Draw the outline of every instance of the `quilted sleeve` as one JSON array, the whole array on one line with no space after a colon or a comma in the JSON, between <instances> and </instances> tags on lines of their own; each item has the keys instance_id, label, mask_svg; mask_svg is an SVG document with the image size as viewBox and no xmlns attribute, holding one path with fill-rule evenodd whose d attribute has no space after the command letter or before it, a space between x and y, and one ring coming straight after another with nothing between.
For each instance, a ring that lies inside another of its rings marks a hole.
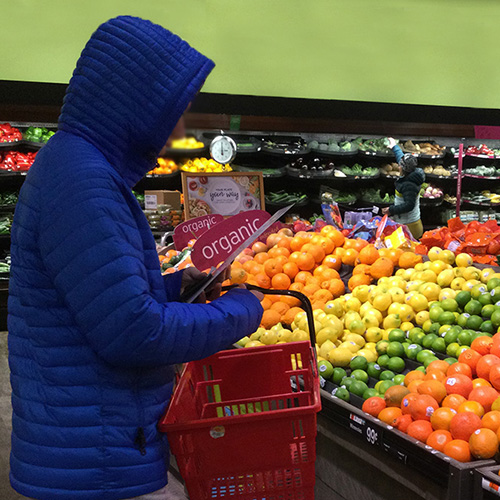
<instances>
[{"instance_id":1,"label":"quilted sleeve","mask_svg":"<svg viewBox=\"0 0 500 500\"><path fill-rule=\"evenodd\" d=\"M148 271L144 262L144 255L140 244L141 238L129 209L116 185L111 180L91 178L78 180L58 192L43 204L39 243L43 264L60 297L68 308L76 324L96 353L109 363L121 366L147 366L178 363L203 358L229 346L233 342L257 329L262 315L262 308L258 300L248 291L241 289L233 290L208 305L172 303L161 304L152 298L147 277Z\"/></svg>"},{"instance_id":2,"label":"quilted sleeve","mask_svg":"<svg viewBox=\"0 0 500 500\"><path fill-rule=\"evenodd\" d=\"M404 152L403 154L401 147L399 145L395 145L392 149L393 152L395 156L396 162L399 163L404 156Z\"/></svg>"}]
</instances>

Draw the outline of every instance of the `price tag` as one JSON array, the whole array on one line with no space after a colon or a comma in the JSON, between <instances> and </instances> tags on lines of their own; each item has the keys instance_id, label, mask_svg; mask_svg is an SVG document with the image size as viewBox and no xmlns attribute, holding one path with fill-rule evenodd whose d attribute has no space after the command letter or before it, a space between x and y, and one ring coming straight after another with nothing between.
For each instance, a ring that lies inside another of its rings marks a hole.
<instances>
[{"instance_id":1,"label":"price tag","mask_svg":"<svg viewBox=\"0 0 500 500\"><path fill-rule=\"evenodd\" d=\"M323 388L325 386L326 382L326 380L321 376L319 377L320 387Z\"/></svg>"},{"instance_id":2,"label":"price tag","mask_svg":"<svg viewBox=\"0 0 500 500\"><path fill-rule=\"evenodd\" d=\"M367 442L372 445L378 445L379 443L379 436L378 431L369 426L366 427L366 432L365 434Z\"/></svg>"}]
</instances>

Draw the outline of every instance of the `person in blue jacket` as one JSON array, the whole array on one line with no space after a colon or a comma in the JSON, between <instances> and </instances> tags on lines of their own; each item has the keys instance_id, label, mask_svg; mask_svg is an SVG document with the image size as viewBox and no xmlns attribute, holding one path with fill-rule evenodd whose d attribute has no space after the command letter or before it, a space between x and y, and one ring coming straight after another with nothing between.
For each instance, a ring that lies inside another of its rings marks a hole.
<instances>
[{"instance_id":1,"label":"person in blue jacket","mask_svg":"<svg viewBox=\"0 0 500 500\"><path fill-rule=\"evenodd\" d=\"M419 239L423 233L423 228L420 211L420 193L422 185L425 181L425 174L423 170L417 167L417 160L412 154L404 154L399 146L393 138L389 138L389 146L392 150L399 165L400 173L400 178L395 181L395 203L389 207L382 210L382 214L387 214L393 218L396 222L406 225L414 238Z\"/></svg>"},{"instance_id":2,"label":"person in blue jacket","mask_svg":"<svg viewBox=\"0 0 500 500\"><path fill-rule=\"evenodd\" d=\"M10 478L13 489L25 496L43 500L105 500L158 497L167 483L168 449L167 438L156 429L171 395L173 378L172 364L203 358L227 347L258 328L263 310L257 296L245 289L235 289L208 304L180 304L181 273L162 277L153 235L131 188L154 166L156 157L189 103L194 98L215 64L164 28L139 18L119 17L102 24L91 37L79 59L64 100L57 132L38 154L21 191L12 229L12 259L8 319L13 418Z\"/></svg>"}]
</instances>

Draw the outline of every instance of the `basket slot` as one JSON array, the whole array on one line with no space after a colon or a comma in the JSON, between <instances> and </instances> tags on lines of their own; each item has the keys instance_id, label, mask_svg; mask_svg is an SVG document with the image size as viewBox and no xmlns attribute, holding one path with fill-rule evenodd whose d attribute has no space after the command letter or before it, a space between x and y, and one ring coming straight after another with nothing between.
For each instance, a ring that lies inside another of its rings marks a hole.
<instances>
[{"instance_id":1,"label":"basket slot","mask_svg":"<svg viewBox=\"0 0 500 500\"><path fill-rule=\"evenodd\" d=\"M270 396L266 398L259 398L259 400L252 399L227 401L222 403L211 403L205 404L200 419L229 417L236 416L245 416L258 413L269 412L278 412L282 410L305 407L312 404L312 394L308 392L302 392L300 393L292 393L275 396Z\"/></svg>"}]
</instances>

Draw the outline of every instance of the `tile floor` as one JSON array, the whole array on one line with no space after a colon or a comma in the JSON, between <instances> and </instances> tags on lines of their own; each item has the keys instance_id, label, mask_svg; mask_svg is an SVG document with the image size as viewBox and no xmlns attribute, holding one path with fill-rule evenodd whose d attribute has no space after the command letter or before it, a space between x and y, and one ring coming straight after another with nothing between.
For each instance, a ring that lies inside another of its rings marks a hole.
<instances>
[{"instance_id":1,"label":"tile floor","mask_svg":"<svg viewBox=\"0 0 500 500\"><path fill-rule=\"evenodd\" d=\"M17 500L25 498L14 491L11 487L9 481L9 465L10 443L11 421L10 390L8 361L7 358L7 332L0 332L0 500ZM173 476L170 476L169 487L169 493L165 500L187 500L183 487Z\"/></svg>"}]
</instances>

